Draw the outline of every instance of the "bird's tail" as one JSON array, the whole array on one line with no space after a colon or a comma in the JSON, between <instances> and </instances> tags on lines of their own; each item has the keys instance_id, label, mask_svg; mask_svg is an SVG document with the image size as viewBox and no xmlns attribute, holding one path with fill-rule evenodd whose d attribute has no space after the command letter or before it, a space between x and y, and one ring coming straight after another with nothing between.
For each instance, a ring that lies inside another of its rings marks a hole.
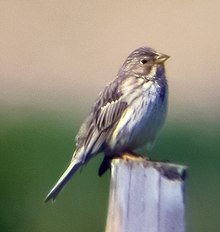
<instances>
[{"instance_id":1,"label":"bird's tail","mask_svg":"<svg viewBox=\"0 0 220 232\"><path fill-rule=\"evenodd\" d=\"M72 176L78 169L82 164L82 160L75 158L73 158L70 164L66 170L60 178L55 185L48 194L45 199L45 203L46 202L50 200L55 200L55 199L64 186L70 179Z\"/></svg>"}]
</instances>

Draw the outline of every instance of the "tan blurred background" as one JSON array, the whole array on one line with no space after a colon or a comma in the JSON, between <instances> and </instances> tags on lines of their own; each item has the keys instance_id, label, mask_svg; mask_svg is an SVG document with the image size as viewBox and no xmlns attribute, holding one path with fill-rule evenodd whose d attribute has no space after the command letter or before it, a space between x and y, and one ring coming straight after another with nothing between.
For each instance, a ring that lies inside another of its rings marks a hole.
<instances>
[{"instance_id":1,"label":"tan blurred background","mask_svg":"<svg viewBox=\"0 0 220 232\"><path fill-rule=\"evenodd\" d=\"M101 89L114 78L123 61L131 51L141 46L150 46L171 56L167 66L170 88L170 106L169 113L176 118L182 115L207 118L219 117L220 83L220 51L219 47L220 37L220 4L219 0L205 1L99 1L69 1L37 0L33 1L23 0L6 1L0 0L0 104L10 106L17 104L24 104L52 107L72 107L77 103L82 104L86 113Z\"/></svg>"}]
</instances>

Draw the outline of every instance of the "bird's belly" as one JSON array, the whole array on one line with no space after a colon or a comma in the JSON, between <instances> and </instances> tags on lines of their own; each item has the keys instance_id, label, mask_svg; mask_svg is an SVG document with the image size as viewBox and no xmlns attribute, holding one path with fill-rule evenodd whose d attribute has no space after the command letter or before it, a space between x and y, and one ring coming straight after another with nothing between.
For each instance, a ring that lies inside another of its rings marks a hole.
<instances>
[{"instance_id":1,"label":"bird's belly","mask_svg":"<svg viewBox=\"0 0 220 232\"><path fill-rule=\"evenodd\" d=\"M126 146L131 147L132 150L141 147L145 145L147 145L148 148L151 147L157 136L159 131L161 128L163 124L165 119L166 111L165 107L157 103L155 103L155 104L151 109L144 112L143 113L142 117L138 122L132 129L131 127L131 136L130 140Z\"/></svg>"},{"instance_id":2,"label":"bird's belly","mask_svg":"<svg viewBox=\"0 0 220 232\"><path fill-rule=\"evenodd\" d=\"M146 96L146 94L142 94L139 98L132 102L120 120L116 128L113 133L109 144L111 149L116 152L127 151L131 151L144 145L151 146L156 138L159 131L164 122L166 114L167 102L166 96L162 100L159 93L152 92L148 92L148 94L153 94L150 96Z\"/></svg>"}]
</instances>

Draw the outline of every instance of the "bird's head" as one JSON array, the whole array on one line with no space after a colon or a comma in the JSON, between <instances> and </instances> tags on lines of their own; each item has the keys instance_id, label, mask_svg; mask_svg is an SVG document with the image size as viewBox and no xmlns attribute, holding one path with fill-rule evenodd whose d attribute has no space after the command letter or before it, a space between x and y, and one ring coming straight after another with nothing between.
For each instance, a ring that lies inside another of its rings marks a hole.
<instances>
[{"instance_id":1,"label":"bird's head","mask_svg":"<svg viewBox=\"0 0 220 232\"><path fill-rule=\"evenodd\" d=\"M169 57L170 56L155 51L154 49L147 47L141 47L132 52L128 57L124 63L121 71L134 75L147 78L148 79L153 78L158 70L160 68L164 69L164 63Z\"/></svg>"}]
</instances>

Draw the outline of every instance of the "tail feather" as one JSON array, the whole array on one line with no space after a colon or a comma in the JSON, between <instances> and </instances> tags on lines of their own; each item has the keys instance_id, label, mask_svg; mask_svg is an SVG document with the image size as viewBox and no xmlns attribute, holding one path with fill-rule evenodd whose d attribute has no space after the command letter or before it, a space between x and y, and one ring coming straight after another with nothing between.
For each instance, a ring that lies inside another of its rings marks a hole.
<instances>
[{"instance_id":1,"label":"tail feather","mask_svg":"<svg viewBox=\"0 0 220 232\"><path fill-rule=\"evenodd\" d=\"M70 179L72 176L78 169L82 164L82 161L77 159L73 159L70 164L66 170L60 178L55 185L48 194L45 199L45 202L48 202L50 200L55 200L55 199L64 186Z\"/></svg>"}]
</instances>

